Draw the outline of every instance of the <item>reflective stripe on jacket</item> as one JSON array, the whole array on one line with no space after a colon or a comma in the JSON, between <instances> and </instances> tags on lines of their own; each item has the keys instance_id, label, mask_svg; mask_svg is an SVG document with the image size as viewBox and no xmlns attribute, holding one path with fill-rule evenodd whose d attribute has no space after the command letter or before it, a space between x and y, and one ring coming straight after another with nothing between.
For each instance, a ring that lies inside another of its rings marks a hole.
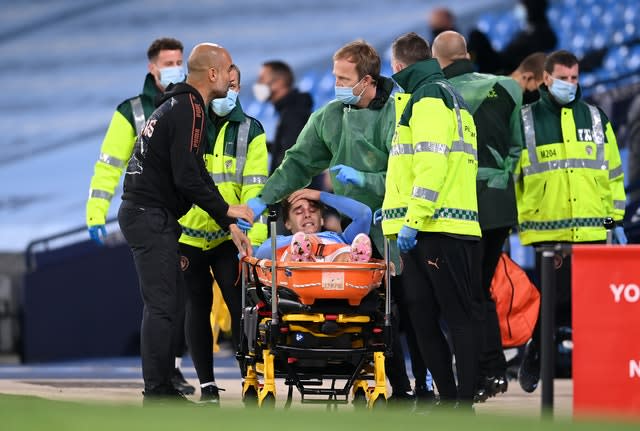
<instances>
[{"instance_id":1,"label":"reflective stripe on jacket","mask_svg":"<svg viewBox=\"0 0 640 431\"><path fill-rule=\"evenodd\" d=\"M238 105L215 134L215 140L212 144L212 150L208 150L205 155L205 164L208 171L226 202L231 205L244 203L260 194L266 182L268 172L266 142L264 130L258 121L243 114L240 106ZM231 237L229 231L223 229L201 208L195 206L179 220L183 231L179 242L206 250L214 248ZM267 239L267 227L262 217L247 234L253 245L258 246ZM213 127L208 127L209 134Z\"/></svg>"},{"instance_id":2,"label":"reflective stripe on jacket","mask_svg":"<svg viewBox=\"0 0 640 431\"><path fill-rule=\"evenodd\" d=\"M607 117L596 107L580 101L578 92L575 102L560 107L552 100L546 87L541 86L541 99L533 104L523 107L521 112L525 145L517 169L516 193L518 205L520 239L523 244L564 241L571 242L589 242L606 240L606 232L603 226L603 219L610 216L616 221L622 221L625 209L625 197L622 166L615 136Z\"/></svg>"},{"instance_id":3,"label":"reflective stripe on jacket","mask_svg":"<svg viewBox=\"0 0 640 431\"><path fill-rule=\"evenodd\" d=\"M396 235L404 224L420 231L441 232L479 237L481 235L478 220L476 191L477 159L476 131L472 116L466 108L462 99L445 79L436 60L427 60L412 65L393 76L398 84L412 93L403 111L396 129L389 158L386 182L386 191L383 207L383 230L385 235Z\"/></svg>"},{"instance_id":4,"label":"reflective stripe on jacket","mask_svg":"<svg viewBox=\"0 0 640 431\"><path fill-rule=\"evenodd\" d=\"M86 206L86 222L88 226L104 224L110 206L111 200L120 181L122 175L132 154L136 138L146 119L155 109L155 99L159 92L156 86L155 79L152 74L147 74L144 85L143 91L140 95L122 102L113 115L102 144L91 181L88 200Z\"/></svg>"}]
</instances>

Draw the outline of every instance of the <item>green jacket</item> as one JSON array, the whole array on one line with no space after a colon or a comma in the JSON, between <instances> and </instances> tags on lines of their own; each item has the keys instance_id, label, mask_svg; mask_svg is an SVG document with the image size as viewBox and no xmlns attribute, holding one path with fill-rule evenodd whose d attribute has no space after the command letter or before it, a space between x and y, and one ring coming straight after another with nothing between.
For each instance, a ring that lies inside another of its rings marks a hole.
<instances>
[{"instance_id":1,"label":"green jacket","mask_svg":"<svg viewBox=\"0 0 640 431\"><path fill-rule=\"evenodd\" d=\"M521 155L516 171L516 193L518 208L520 240L524 245L545 242L585 242L602 241L606 239L606 232L603 226L603 219L610 216L617 222L623 219L626 202L623 181L624 177L617 142L608 118L601 110L580 100L581 93L579 88L575 101L563 106L558 105L552 98L546 86L542 85L540 89L541 100L521 108L525 148Z\"/></svg>"},{"instance_id":2,"label":"green jacket","mask_svg":"<svg viewBox=\"0 0 640 431\"><path fill-rule=\"evenodd\" d=\"M388 155L395 126L394 100L390 96L394 83L388 78L381 77L378 85L377 94L367 108L362 109L352 106L347 106L336 100L332 101L312 114L295 143L285 154L283 162L267 181L262 194L262 199L267 203L276 203L294 191L307 186L313 177L331 166L342 164L350 166L364 174L365 184L361 187L350 184L343 184L335 179L335 173L330 173L335 194L346 196L364 203L374 211L381 207L384 196ZM371 230L370 234L379 251L383 249L382 233L379 225L374 225Z\"/></svg>"},{"instance_id":3,"label":"green jacket","mask_svg":"<svg viewBox=\"0 0 640 431\"><path fill-rule=\"evenodd\" d=\"M213 179L220 193L228 204L245 204L250 199L259 195L266 182L268 173L266 139L262 126L255 118L245 115L238 99L236 106L226 117L220 118L208 108L207 135L208 147L204 153L205 167ZM179 242L206 250L212 249L231 238L228 230L223 229L204 210L194 205L179 221L183 231ZM264 221L256 222L247 234L253 246L259 246L267 239L267 227Z\"/></svg>"},{"instance_id":4,"label":"green jacket","mask_svg":"<svg viewBox=\"0 0 640 431\"><path fill-rule=\"evenodd\" d=\"M148 73L145 80L142 94L126 100L119 105L113 116L103 141L98 159L95 164L90 186L89 196L86 206L86 222L88 226L105 224L106 217L116 188L119 184L123 172L132 154L136 138L145 121L155 109L155 99L161 93L156 85L154 76ZM134 118L134 110L136 106L143 109L138 119Z\"/></svg>"},{"instance_id":5,"label":"green jacket","mask_svg":"<svg viewBox=\"0 0 640 431\"><path fill-rule=\"evenodd\" d=\"M477 131L478 153L478 167L477 188L479 221L482 230L517 226L517 212L513 178L513 172L522 151L522 135L520 125L520 110L522 103L522 89L512 78L506 77L475 73L473 65L470 60L459 60L443 69L444 74L465 100L473 116Z\"/></svg>"},{"instance_id":6,"label":"green jacket","mask_svg":"<svg viewBox=\"0 0 640 431\"><path fill-rule=\"evenodd\" d=\"M386 190L383 206L383 230L385 235L396 235L404 225L424 232L438 232L473 237L481 237L478 221L476 191L477 157L476 129L471 115L460 96L456 95L450 84L445 78L436 60L430 59L413 64L392 77L411 95L400 118L390 154L387 173Z\"/></svg>"}]
</instances>

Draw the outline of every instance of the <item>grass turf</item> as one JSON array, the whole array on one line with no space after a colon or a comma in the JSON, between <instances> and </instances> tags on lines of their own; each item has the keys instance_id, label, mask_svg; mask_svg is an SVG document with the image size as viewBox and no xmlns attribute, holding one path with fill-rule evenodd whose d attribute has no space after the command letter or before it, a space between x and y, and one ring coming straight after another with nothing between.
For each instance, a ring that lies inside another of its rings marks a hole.
<instances>
[{"instance_id":1,"label":"grass turf","mask_svg":"<svg viewBox=\"0 0 640 431\"><path fill-rule=\"evenodd\" d=\"M440 431L469 430L480 431L515 430L519 431L538 430L588 431L593 430L640 430L640 423L609 420L572 421L566 420L553 421L527 417L481 415L477 416L463 415L451 411L419 415L397 410L385 409L370 411L354 411L348 408L329 410L317 407L308 409L298 407L288 411L279 406L275 408L218 408L211 406L168 406L145 408L129 405L95 404L47 400L35 397L0 395L0 429L4 431L34 430L61 431L87 430L96 431L119 431L128 430L143 431L220 429L225 430L271 430L330 431L339 430L362 431L378 430L393 431L428 429Z\"/></svg>"}]
</instances>

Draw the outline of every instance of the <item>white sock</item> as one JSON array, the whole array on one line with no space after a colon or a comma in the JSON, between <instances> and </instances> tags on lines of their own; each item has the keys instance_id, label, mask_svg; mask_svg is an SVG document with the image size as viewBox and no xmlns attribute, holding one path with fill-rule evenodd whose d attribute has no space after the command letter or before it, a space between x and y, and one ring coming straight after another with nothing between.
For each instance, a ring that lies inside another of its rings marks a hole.
<instances>
[{"instance_id":1,"label":"white sock","mask_svg":"<svg viewBox=\"0 0 640 431\"><path fill-rule=\"evenodd\" d=\"M182 357L175 357L175 368L179 368L181 367Z\"/></svg>"},{"instance_id":2,"label":"white sock","mask_svg":"<svg viewBox=\"0 0 640 431\"><path fill-rule=\"evenodd\" d=\"M215 381L211 381L200 385L201 388L204 388L210 386L217 387L217 385Z\"/></svg>"}]
</instances>

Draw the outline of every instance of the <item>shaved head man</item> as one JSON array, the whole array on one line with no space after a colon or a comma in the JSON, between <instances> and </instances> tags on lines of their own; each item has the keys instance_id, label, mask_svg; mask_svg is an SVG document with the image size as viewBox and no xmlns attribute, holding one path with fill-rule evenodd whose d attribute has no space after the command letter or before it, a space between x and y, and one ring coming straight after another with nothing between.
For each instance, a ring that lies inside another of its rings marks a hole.
<instances>
[{"instance_id":1,"label":"shaved head man","mask_svg":"<svg viewBox=\"0 0 640 431\"><path fill-rule=\"evenodd\" d=\"M449 31L440 34L433 42L433 54L440 64L446 77L463 97L473 117L477 132L478 156L478 172L476 184L478 204L478 216L482 232L481 247L481 261L482 303L486 318L480 323L482 346L478 367L478 376L474 397L475 401L482 401L506 390L508 385L506 377L506 361L503 354L495 304L490 295L490 286L503 245L511 229L518 222L513 177L513 169L521 151L520 112L522 100L522 92L518 84L511 78L477 73L468 53L465 38L457 32Z\"/></svg>"},{"instance_id":2,"label":"shaved head man","mask_svg":"<svg viewBox=\"0 0 640 431\"><path fill-rule=\"evenodd\" d=\"M241 254L251 253L251 243L235 223L238 216L251 223L254 213L245 205L230 205L225 201L205 167L203 153L206 146L206 119L207 107L214 98L225 97L229 86L229 72L232 64L230 55L223 47L209 43L196 45L190 55L188 62L189 75L187 81L169 85L136 140L133 154L127 168L118 219L121 231L130 247L134 258L144 305L141 330L141 354L145 404L173 400L187 401L171 383L174 360L171 348L178 310L184 307L184 281L177 242L182 230L178 220L195 205L202 209L224 229L230 231L233 240Z\"/></svg>"},{"instance_id":3,"label":"shaved head man","mask_svg":"<svg viewBox=\"0 0 640 431\"><path fill-rule=\"evenodd\" d=\"M186 82L198 90L207 106L214 98L221 98L226 96L230 82L229 72L231 71L233 62L230 55L227 50L219 45L211 43L202 43L195 46L191 52L188 59L188 76Z\"/></svg>"},{"instance_id":4,"label":"shaved head man","mask_svg":"<svg viewBox=\"0 0 640 431\"><path fill-rule=\"evenodd\" d=\"M454 31L446 31L441 33L434 39L432 49L433 57L437 59L441 67L444 68L457 60L468 59L470 58L467 48L466 40L461 34Z\"/></svg>"}]
</instances>

